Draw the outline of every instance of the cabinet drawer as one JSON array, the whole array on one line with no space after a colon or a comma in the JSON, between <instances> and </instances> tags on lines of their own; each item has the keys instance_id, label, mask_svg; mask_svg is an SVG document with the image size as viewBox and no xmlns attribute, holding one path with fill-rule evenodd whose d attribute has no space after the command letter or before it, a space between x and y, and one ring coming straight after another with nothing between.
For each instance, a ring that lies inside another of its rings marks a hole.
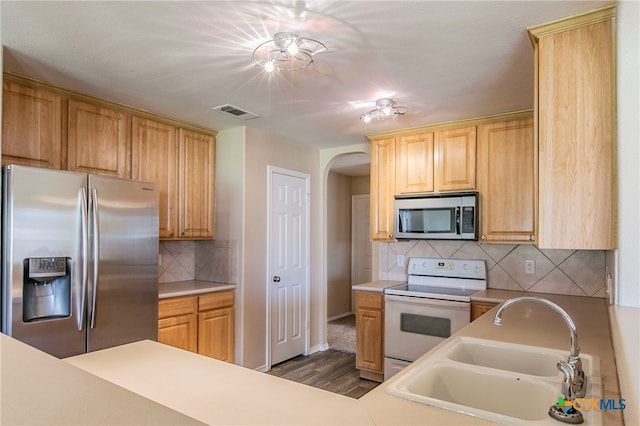
<instances>
[{"instance_id":1,"label":"cabinet drawer","mask_svg":"<svg viewBox=\"0 0 640 426\"><path fill-rule=\"evenodd\" d=\"M198 309L200 311L204 311L226 307L230 307L234 305L234 290L228 290L226 291L216 292L203 295L199 296Z\"/></svg>"},{"instance_id":2,"label":"cabinet drawer","mask_svg":"<svg viewBox=\"0 0 640 426\"><path fill-rule=\"evenodd\" d=\"M159 319L175 316L191 314L196 312L197 304L197 297L193 296L188 297L183 297L159 300L158 313Z\"/></svg>"},{"instance_id":3,"label":"cabinet drawer","mask_svg":"<svg viewBox=\"0 0 640 426\"><path fill-rule=\"evenodd\" d=\"M357 309L361 308L365 308L381 310L383 309L383 295L378 293L362 292L356 292L356 305Z\"/></svg>"}]
</instances>

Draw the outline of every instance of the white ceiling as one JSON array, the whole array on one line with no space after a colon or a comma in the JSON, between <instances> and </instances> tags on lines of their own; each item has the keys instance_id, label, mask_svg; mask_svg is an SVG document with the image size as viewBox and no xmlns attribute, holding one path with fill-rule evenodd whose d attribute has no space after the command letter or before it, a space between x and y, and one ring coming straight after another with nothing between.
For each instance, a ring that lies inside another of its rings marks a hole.
<instances>
[{"instance_id":1,"label":"white ceiling","mask_svg":"<svg viewBox=\"0 0 640 426\"><path fill-rule=\"evenodd\" d=\"M4 48L4 70L43 80L59 86L219 130L246 125L321 149L366 142L365 134L533 108L533 51L525 28L594 9L611 1L562 1L262 1L62 2L2 1L2 41ZM316 55L314 64L302 71L267 74L251 62L253 49L282 30L324 42L329 51ZM402 118L365 124L358 117L373 107L376 98L391 97L410 111ZM224 115L211 109L227 102L260 116L246 121ZM295 16L305 9L305 18Z\"/></svg>"}]
</instances>

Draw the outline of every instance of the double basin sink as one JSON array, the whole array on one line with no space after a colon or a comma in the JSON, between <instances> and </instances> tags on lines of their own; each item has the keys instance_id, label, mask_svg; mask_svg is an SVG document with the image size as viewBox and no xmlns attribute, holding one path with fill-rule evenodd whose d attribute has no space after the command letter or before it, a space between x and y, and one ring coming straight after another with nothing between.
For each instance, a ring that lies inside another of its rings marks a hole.
<instances>
[{"instance_id":1,"label":"double basin sink","mask_svg":"<svg viewBox=\"0 0 640 426\"><path fill-rule=\"evenodd\" d=\"M504 424L561 424L547 414L551 405L557 404L562 396L563 375L556 366L558 361L567 361L568 351L509 343L463 336L453 336L427 356L415 362L405 374L400 375L387 386L385 392L394 396ZM602 384L598 357L580 353L584 372L587 377L587 391L585 398L602 399ZM584 425L602 425L602 416L598 410L583 411Z\"/></svg>"}]
</instances>

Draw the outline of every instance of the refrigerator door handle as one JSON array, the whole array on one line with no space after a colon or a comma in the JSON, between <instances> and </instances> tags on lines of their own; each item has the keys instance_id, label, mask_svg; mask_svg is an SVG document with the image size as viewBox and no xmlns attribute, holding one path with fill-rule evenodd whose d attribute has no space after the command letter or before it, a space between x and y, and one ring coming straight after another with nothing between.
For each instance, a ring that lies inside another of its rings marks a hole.
<instances>
[{"instance_id":1,"label":"refrigerator door handle","mask_svg":"<svg viewBox=\"0 0 640 426\"><path fill-rule=\"evenodd\" d=\"M99 248L100 237L99 232L98 198L97 192L96 188L91 188L91 204L92 220L93 242L93 265L92 300L91 305L90 328L95 328L96 307L98 280Z\"/></svg>"},{"instance_id":2,"label":"refrigerator door handle","mask_svg":"<svg viewBox=\"0 0 640 426\"><path fill-rule=\"evenodd\" d=\"M88 205L86 188L81 188L81 211L82 257L81 293L80 310L78 317L78 330L80 331L84 330L86 306L86 296L88 281L88 258L89 254L88 243L89 239L88 234Z\"/></svg>"}]
</instances>

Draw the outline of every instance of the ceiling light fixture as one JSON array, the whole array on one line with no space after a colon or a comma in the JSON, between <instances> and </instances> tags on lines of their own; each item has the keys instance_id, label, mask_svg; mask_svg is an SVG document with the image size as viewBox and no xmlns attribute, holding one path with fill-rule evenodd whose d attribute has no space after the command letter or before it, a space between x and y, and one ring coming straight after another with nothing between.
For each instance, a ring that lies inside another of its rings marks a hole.
<instances>
[{"instance_id":1,"label":"ceiling light fixture","mask_svg":"<svg viewBox=\"0 0 640 426\"><path fill-rule=\"evenodd\" d=\"M327 47L322 43L312 39L300 37L293 33L287 32L282 32L275 34L274 39L261 44L254 50L253 55L254 62L262 67L268 72L287 70L297 70L305 68L313 62L313 56L319 53L326 51Z\"/></svg>"},{"instance_id":2,"label":"ceiling light fixture","mask_svg":"<svg viewBox=\"0 0 640 426\"><path fill-rule=\"evenodd\" d=\"M376 108L364 114L360 118L366 123L368 123L374 119L379 120L390 118L395 119L399 116L403 115L408 111L408 107L397 106L394 99L389 98L384 98L376 100Z\"/></svg>"}]
</instances>

